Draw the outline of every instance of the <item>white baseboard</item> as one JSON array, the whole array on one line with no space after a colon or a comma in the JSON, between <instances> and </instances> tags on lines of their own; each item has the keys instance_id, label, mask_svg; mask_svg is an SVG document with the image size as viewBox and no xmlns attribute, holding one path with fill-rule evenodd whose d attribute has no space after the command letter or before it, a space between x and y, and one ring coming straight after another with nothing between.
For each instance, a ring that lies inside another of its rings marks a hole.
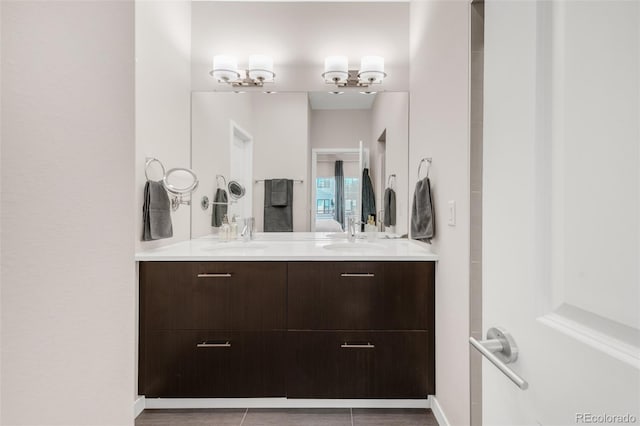
<instances>
[{"instance_id":1,"label":"white baseboard","mask_svg":"<svg viewBox=\"0 0 640 426\"><path fill-rule=\"evenodd\" d=\"M451 426L445 414L437 400L434 396L430 396L430 407L439 425L440 426Z\"/></svg>"},{"instance_id":2,"label":"white baseboard","mask_svg":"<svg viewBox=\"0 0 640 426\"><path fill-rule=\"evenodd\" d=\"M142 397L142 409L181 409L204 408L425 408L431 408L431 396L427 399L299 399L277 398L146 398Z\"/></svg>"},{"instance_id":3,"label":"white baseboard","mask_svg":"<svg viewBox=\"0 0 640 426\"><path fill-rule=\"evenodd\" d=\"M134 403L134 418L138 417L142 412L145 408L145 397L143 396L138 396Z\"/></svg>"}]
</instances>

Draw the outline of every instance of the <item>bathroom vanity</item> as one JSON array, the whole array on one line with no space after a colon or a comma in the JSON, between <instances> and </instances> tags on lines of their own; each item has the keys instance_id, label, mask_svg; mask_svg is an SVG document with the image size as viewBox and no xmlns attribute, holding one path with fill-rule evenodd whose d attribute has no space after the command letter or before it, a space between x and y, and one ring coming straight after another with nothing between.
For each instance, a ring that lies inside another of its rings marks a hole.
<instances>
[{"instance_id":1,"label":"bathroom vanity","mask_svg":"<svg viewBox=\"0 0 640 426\"><path fill-rule=\"evenodd\" d=\"M140 281L139 393L149 398L260 397L313 398L389 398L422 399L435 392L434 361L434 285L436 257L425 245L407 240L380 240L374 243L333 240L317 234L293 233L287 242L265 234L250 242L221 243L211 238L201 238L138 254Z\"/></svg>"}]
</instances>

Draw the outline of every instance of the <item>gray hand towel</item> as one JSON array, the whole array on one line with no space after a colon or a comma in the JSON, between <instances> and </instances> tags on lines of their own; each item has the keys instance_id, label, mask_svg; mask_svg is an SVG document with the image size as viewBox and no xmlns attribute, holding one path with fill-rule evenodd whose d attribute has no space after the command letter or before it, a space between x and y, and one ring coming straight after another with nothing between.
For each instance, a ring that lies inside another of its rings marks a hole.
<instances>
[{"instance_id":1,"label":"gray hand towel","mask_svg":"<svg viewBox=\"0 0 640 426\"><path fill-rule=\"evenodd\" d=\"M169 198L165 189L161 182L147 181L144 190L143 217L143 241L155 240L165 238L169 238L173 236L170 209L170 203Z\"/></svg>"},{"instance_id":2,"label":"gray hand towel","mask_svg":"<svg viewBox=\"0 0 640 426\"><path fill-rule=\"evenodd\" d=\"M424 178L416 183L413 200L411 220L411 238L425 242L430 243L435 234L435 222L434 211L431 194L430 183L428 178Z\"/></svg>"},{"instance_id":3,"label":"gray hand towel","mask_svg":"<svg viewBox=\"0 0 640 426\"><path fill-rule=\"evenodd\" d=\"M364 168L362 175L362 204L361 217L362 223L361 227L364 231L364 223L367 223L368 215L376 216L376 207L375 194L372 183L370 177L368 168Z\"/></svg>"},{"instance_id":4,"label":"gray hand towel","mask_svg":"<svg viewBox=\"0 0 640 426\"><path fill-rule=\"evenodd\" d=\"M272 180L265 180L264 195L264 232L293 232L293 217L292 213L293 193L293 180L286 180L287 186L287 202L285 206L274 206L272 203Z\"/></svg>"},{"instance_id":5,"label":"gray hand towel","mask_svg":"<svg viewBox=\"0 0 640 426\"><path fill-rule=\"evenodd\" d=\"M228 208L228 204L213 204L212 223L211 222L212 227L218 227L222 226L224 216L227 214ZM226 191L219 187L216 191L214 198L214 203L228 203L228 196Z\"/></svg>"},{"instance_id":6,"label":"gray hand towel","mask_svg":"<svg viewBox=\"0 0 640 426\"><path fill-rule=\"evenodd\" d=\"M396 195L394 190L390 188L386 188L384 196L384 225L388 227L396 225Z\"/></svg>"},{"instance_id":7,"label":"gray hand towel","mask_svg":"<svg viewBox=\"0 0 640 426\"><path fill-rule=\"evenodd\" d=\"M288 200L288 183L287 179L272 179L271 182L271 206L282 207L287 206Z\"/></svg>"}]
</instances>

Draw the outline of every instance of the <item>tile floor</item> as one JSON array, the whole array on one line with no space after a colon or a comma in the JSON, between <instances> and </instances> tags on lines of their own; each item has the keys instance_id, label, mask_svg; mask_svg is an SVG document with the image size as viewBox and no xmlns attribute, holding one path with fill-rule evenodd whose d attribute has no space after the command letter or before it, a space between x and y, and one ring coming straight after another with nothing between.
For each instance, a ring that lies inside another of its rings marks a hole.
<instances>
[{"instance_id":1,"label":"tile floor","mask_svg":"<svg viewBox=\"0 0 640 426\"><path fill-rule=\"evenodd\" d=\"M358 425L375 426L437 426L438 424L431 411L423 409L347 409L223 409L169 410L145 410L135 421L135 426L283 426L354 426Z\"/></svg>"}]
</instances>

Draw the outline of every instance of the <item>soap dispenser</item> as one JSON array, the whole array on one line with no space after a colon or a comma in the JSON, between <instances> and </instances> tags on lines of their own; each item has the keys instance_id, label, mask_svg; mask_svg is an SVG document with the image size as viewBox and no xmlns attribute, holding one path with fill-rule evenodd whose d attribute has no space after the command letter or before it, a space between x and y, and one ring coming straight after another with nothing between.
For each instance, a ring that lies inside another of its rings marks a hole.
<instances>
[{"instance_id":1,"label":"soap dispenser","mask_svg":"<svg viewBox=\"0 0 640 426\"><path fill-rule=\"evenodd\" d=\"M224 215L222 222L222 224L219 231L220 236L220 240L225 241L229 241L231 237L231 229L229 224L227 215Z\"/></svg>"},{"instance_id":2,"label":"soap dispenser","mask_svg":"<svg viewBox=\"0 0 640 426\"><path fill-rule=\"evenodd\" d=\"M375 224L375 220L374 216L370 215L369 214L367 222L365 225L365 232L368 240L371 241L375 241L377 232L377 229Z\"/></svg>"},{"instance_id":3,"label":"soap dispenser","mask_svg":"<svg viewBox=\"0 0 640 426\"><path fill-rule=\"evenodd\" d=\"M230 239L233 240L237 239L238 235L237 215L233 215L232 220L230 226Z\"/></svg>"}]
</instances>

